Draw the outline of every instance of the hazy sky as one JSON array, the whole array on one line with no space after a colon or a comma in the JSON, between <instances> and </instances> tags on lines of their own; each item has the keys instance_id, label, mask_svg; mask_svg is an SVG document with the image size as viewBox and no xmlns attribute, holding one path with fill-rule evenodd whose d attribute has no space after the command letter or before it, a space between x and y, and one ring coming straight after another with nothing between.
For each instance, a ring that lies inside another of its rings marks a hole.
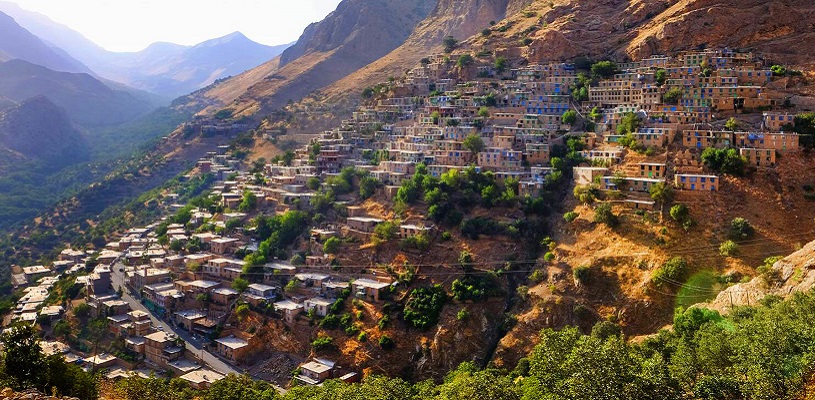
<instances>
[{"instance_id":1,"label":"hazy sky","mask_svg":"<svg viewBox=\"0 0 815 400\"><path fill-rule=\"evenodd\" d=\"M38 12L81 33L89 39L110 51L139 51L154 42L161 41L189 45L225 35L238 30L254 41L271 45L288 43L296 40L309 23L319 21L336 8L341 0L10 0L25 9Z\"/></svg>"}]
</instances>

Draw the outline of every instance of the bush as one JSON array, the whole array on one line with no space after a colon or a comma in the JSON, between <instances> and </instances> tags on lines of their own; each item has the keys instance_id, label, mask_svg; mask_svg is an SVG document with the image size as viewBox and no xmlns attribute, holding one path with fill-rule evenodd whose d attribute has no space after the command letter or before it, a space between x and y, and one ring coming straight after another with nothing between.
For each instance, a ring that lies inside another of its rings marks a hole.
<instances>
[{"instance_id":1,"label":"bush","mask_svg":"<svg viewBox=\"0 0 815 400\"><path fill-rule=\"evenodd\" d=\"M544 256L544 261L549 262L550 262L554 261L555 257L554 253L550 252L546 252Z\"/></svg>"},{"instance_id":2,"label":"bush","mask_svg":"<svg viewBox=\"0 0 815 400\"><path fill-rule=\"evenodd\" d=\"M90 313L91 307L86 303L81 303L73 308L73 312L76 317L83 318L87 317Z\"/></svg>"},{"instance_id":3,"label":"bush","mask_svg":"<svg viewBox=\"0 0 815 400\"><path fill-rule=\"evenodd\" d=\"M466 308L461 308L463 309L459 310L456 316L457 320L461 321L465 320L469 317L469 313Z\"/></svg>"},{"instance_id":4,"label":"bush","mask_svg":"<svg viewBox=\"0 0 815 400\"><path fill-rule=\"evenodd\" d=\"M590 279L591 267L583 265L578 267L573 270L573 276L575 280L578 284L584 284L588 283L589 277Z\"/></svg>"},{"instance_id":5,"label":"bush","mask_svg":"<svg viewBox=\"0 0 815 400\"><path fill-rule=\"evenodd\" d=\"M446 53L451 53L458 45L458 41L452 36L446 36L443 40L443 51Z\"/></svg>"},{"instance_id":6,"label":"bush","mask_svg":"<svg viewBox=\"0 0 815 400\"><path fill-rule=\"evenodd\" d=\"M671 87L663 96L663 101L665 104L669 104L673 105L677 104L682 97L683 93L682 89L675 87Z\"/></svg>"},{"instance_id":7,"label":"bush","mask_svg":"<svg viewBox=\"0 0 815 400\"><path fill-rule=\"evenodd\" d=\"M335 254L339 249L342 243L341 240L335 237L332 237L327 239L323 246L323 252L327 254Z\"/></svg>"},{"instance_id":8,"label":"bush","mask_svg":"<svg viewBox=\"0 0 815 400\"><path fill-rule=\"evenodd\" d=\"M688 218L689 218L689 211L687 207L683 204L676 204L670 208L670 214L671 218L678 222L681 222Z\"/></svg>"},{"instance_id":9,"label":"bush","mask_svg":"<svg viewBox=\"0 0 815 400\"><path fill-rule=\"evenodd\" d=\"M312 342L312 346L315 351L325 350L333 346L333 337L326 335L321 335Z\"/></svg>"},{"instance_id":10,"label":"bush","mask_svg":"<svg viewBox=\"0 0 815 400\"><path fill-rule=\"evenodd\" d=\"M655 271L650 281L657 286L661 286L666 282L672 285L681 285L682 281L683 281L688 269L688 264L684 258L678 256L669 260L660 268Z\"/></svg>"},{"instance_id":11,"label":"bush","mask_svg":"<svg viewBox=\"0 0 815 400\"><path fill-rule=\"evenodd\" d=\"M395 342L387 335L383 334L380 338L378 342L381 348L385 350L390 350L394 348L395 346Z\"/></svg>"},{"instance_id":12,"label":"bush","mask_svg":"<svg viewBox=\"0 0 815 400\"><path fill-rule=\"evenodd\" d=\"M579 185L574 187L573 193L574 197L584 204L589 204L593 203L596 199L597 195L599 194L599 190L595 186L589 185Z\"/></svg>"},{"instance_id":13,"label":"bush","mask_svg":"<svg viewBox=\"0 0 815 400\"><path fill-rule=\"evenodd\" d=\"M754 229L748 220L740 217L736 217L731 221L730 230L730 238L734 240L741 240L746 239L752 235L754 231Z\"/></svg>"},{"instance_id":14,"label":"bush","mask_svg":"<svg viewBox=\"0 0 815 400\"><path fill-rule=\"evenodd\" d=\"M579 217L579 214L573 211L569 211L564 214L563 218L569 223L573 222L575 220Z\"/></svg>"},{"instance_id":15,"label":"bush","mask_svg":"<svg viewBox=\"0 0 815 400\"><path fill-rule=\"evenodd\" d=\"M442 233L441 238L444 241L448 241L452 239L452 234L448 231L446 231Z\"/></svg>"},{"instance_id":16,"label":"bush","mask_svg":"<svg viewBox=\"0 0 815 400\"><path fill-rule=\"evenodd\" d=\"M737 149L716 149L708 146L702 153L701 158L703 163L714 171L737 176L743 175L747 160L740 156L736 150Z\"/></svg>"},{"instance_id":17,"label":"bush","mask_svg":"<svg viewBox=\"0 0 815 400\"><path fill-rule=\"evenodd\" d=\"M577 120L577 112L571 109L566 111L562 114L561 119L564 124L573 125Z\"/></svg>"},{"instance_id":18,"label":"bush","mask_svg":"<svg viewBox=\"0 0 815 400\"><path fill-rule=\"evenodd\" d=\"M444 290L439 284L434 286L415 289L410 293L409 299L405 305L403 316L404 320L412 327L424 330L437 323L441 310L447 300L447 295Z\"/></svg>"},{"instance_id":19,"label":"bush","mask_svg":"<svg viewBox=\"0 0 815 400\"><path fill-rule=\"evenodd\" d=\"M596 207L595 211L594 222L602 223L610 227L615 226L618 222L618 217L613 213L611 203L602 203Z\"/></svg>"},{"instance_id":20,"label":"bush","mask_svg":"<svg viewBox=\"0 0 815 400\"><path fill-rule=\"evenodd\" d=\"M613 322L607 321L603 321L598 323L593 326L591 332L591 336L599 339L604 340L611 337L618 337L622 335L622 331L621 326Z\"/></svg>"},{"instance_id":21,"label":"bush","mask_svg":"<svg viewBox=\"0 0 815 400\"><path fill-rule=\"evenodd\" d=\"M591 67L591 71L594 76L601 78L607 79L612 77L616 74L618 70L617 66L614 62L610 61L599 61L601 62L594 63Z\"/></svg>"},{"instance_id":22,"label":"bush","mask_svg":"<svg viewBox=\"0 0 815 400\"><path fill-rule=\"evenodd\" d=\"M451 289L454 299L458 301L468 301L466 300L479 301L489 296L498 294L497 285L490 278L483 276L470 275L454 280L452 284Z\"/></svg>"},{"instance_id":23,"label":"bush","mask_svg":"<svg viewBox=\"0 0 815 400\"><path fill-rule=\"evenodd\" d=\"M727 240L720 245L719 249L720 255L729 257L737 255L739 251L739 247L738 244L731 240Z\"/></svg>"}]
</instances>

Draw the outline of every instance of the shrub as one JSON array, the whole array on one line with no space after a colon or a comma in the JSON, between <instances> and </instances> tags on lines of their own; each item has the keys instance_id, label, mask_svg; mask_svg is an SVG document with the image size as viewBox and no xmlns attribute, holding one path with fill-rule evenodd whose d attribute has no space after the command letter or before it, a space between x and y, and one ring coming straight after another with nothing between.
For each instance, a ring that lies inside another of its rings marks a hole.
<instances>
[{"instance_id":1,"label":"shrub","mask_svg":"<svg viewBox=\"0 0 815 400\"><path fill-rule=\"evenodd\" d=\"M461 308L463 309L459 310L456 316L457 320L461 321L465 320L469 317L469 313L466 308Z\"/></svg>"},{"instance_id":2,"label":"shrub","mask_svg":"<svg viewBox=\"0 0 815 400\"><path fill-rule=\"evenodd\" d=\"M381 348L385 350L390 350L394 348L395 346L395 342L387 335L383 334L380 338L378 342Z\"/></svg>"},{"instance_id":3,"label":"shrub","mask_svg":"<svg viewBox=\"0 0 815 400\"><path fill-rule=\"evenodd\" d=\"M719 249L720 255L729 257L737 255L739 251L739 247L738 244L731 240L727 240L720 245Z\"/></svg>"},{"instance_id":4,"label":"shrub","mask_svg":"<svg viewBox=\"0 0 815 400\"><path fill-rule=\"evenodd\" d=\"M622 330L619 324L609 321L603 321L596 324L592 327L591 336L599 339L604 340L611 337L618 337L622 335Z\"/></svg>"},{"instance_id":5,"label":"shrub","mask_svg":"<svg viewBox=\"0 0 815 400\"><path fill-rule=\"evenodd\" d=\"M490 278L483 276L470 275L454 280L452 284L451 289L454 299L458 301L464 301L471 300L476 301L484 299L488 296L498 294L496 289L497 285Z\"/></svg>"},{"instance_id":6,"label":"shrub","mask_svg":"<svg viewBox=\"0 0 815 400\"><path fill-rule=\"evenodd\" d=\"M447 295L444 290L439 284L434 286L415 289L410 293L409 299L405 305L403 317L409 326L420 329L426 329L436 324L442 308L447 299Z\"/></svg>"},{"instance_id":7,"label":"shrub","mask_svg":"<svg viewBox=\"0 0 815 400\"><path fill-rule=\"evenodd\" d=\"M682 222L689 217L689 212L687 207L683 204L677 204L672 206L670 210L670 214L671 218L678 222Z\"/></svg>"},{"instance_id":8,"label":"shrub","mask_svg":"<svg viewBox=\"0 0 815 400\"><path fill-rule=\"evenodd\" d=\"M555 257L554 253L550 252L546 252L544 256L544 261L548 262L552 262L555 258Z\"/></svg>"},{"instance_id":9,"label":"shrub","mask_svg":"<svg viewBox=\"0 0 815 400\"><path fill-rule=\"evenodd\" d=\"M657 286L661 286L667 282L673 285L681 284L681 282L687 273L688 265L684 258L678 256L669 260L660 268L656 270L652 276L651 281L653 283Z\"/></svg>"},{"instance_id":10,"label":"shrub","mask_svg":"<svg viewBox=\"0 0 815 400\"><path fill-rule=\"evenodd\" d=\"M458 41L452 36L446 36L443 40L443 51L446 53L450 53L457 47L458 43Z\"/></svg>"},{"instance_id":11,"label":"shrub","mask_svg":"<svg viewBox=\"0 0 815 400\"><path fill-rule=\"evenodd\" d=\"M605 79L610 78L617 73L618 69L616 64L611 61L599 61L601 62L594 63L591 67L591 71L594 76Z\"/></svg>"},{"instance_id":12,"label":"shrub","mask_svg":"<svg viewBox=\"0 0 815 400\"><path fill-rule=\"evenodd\" d=\"M358 341L361 342L367 342L367 333L365 332L360 332L357 338Z\"/></svg>"},{"instance_id":13,"label":"shrub","mask_svg":"<svg viewBox=\"0 0 815 400\"><path fill-rule=\"evenodd\" d=\"M747 219L739 217L732 219L730 226L730 235L731 239L736 240L741 240L746 239L752 235L754 231L754 229Z\"/></svg>"},{"instance_id":14,"label":"shrub","mask_svg":"<svg viewBox=\"0 0 815 400\"><path fill-rule=\"evenodd\" d=\"M577 121L577 112L571 109L564 112L561 117L561 121L565 124L572 125Z\"/></svg>"},{"instance_id":15,"label":"shrub","mask_svg":"<svg viewBox=\"0 0 815 400\"><path fill-rule=\"evenodd\" d=\"M448 231L446 231L442 233L441 238L444 241L448 241L452 239L452 234Z\"/></svg>"},{"instance_id":16,"label":"shrub","mask_svg":"<svg viewBox=\"0 0 815 400\"><path fill-rule=\"evenodd\" d=\"M589 185L579 185L574 187L573 193L574 197L584 204L590 204L594 202L599 192L599 191L595 186Z\"/></svg>"},{"instance_id":17,"label":"shrub","mask_svg":"<svg viewBox=\"0 0 815 400\"><path fill-rule=\"evenodd\" d=\"M675 87L671 87L663 96L663 102L666 104L670 104L674 105L677 104L683 95L682 89Z\"/></svg>"},{"instance_id":18,"label":"shrub","mask_svg":"<svg viewBox=\"0 0 815 400\"><path fill-rule=\"evenodd\" d=\"M578 267L573 270L573 276L575 280L578 284L586 284L589 279L591 270L592 269L588 266L583 265Z\"/></svg>"},{"instance_id":19,"label":"shrub","mask_svg":"<svg viewBox=\"0 0 815 400\"><path fill-rule=\"evenodd\" d=\"M618 216L613 213L611 203L602 203L596 207L595 211L594 222L601 223L611 227L615 226L618 222Z\"/></svg>"},{"instance_id":20,"label":"shrub","mask_svg":"<svg viewBox=\"0 0 815 400\"><path fill-rule=\"evenodd\" d=\"M327 254L335 254L339 249L342 243L341 240L335 237L332 237L327 239L323 246L323 252Z\"/></svg>"},{"instance_id":21,"label":"shrub","mask_svg":"<svg viewBox=\"0 0 815 400\"><path fill-rule=\"evenodd\" d=\"M570 223L577 219L579 216L579 214L573 211L568 211L570 212L566 212L563 217L566 221Z\"/></svg>"},{"instance_id":22,"label":"shrub","mask_svg":"<svg viewBox=\"0 0 815 400\"><path fill-rule=\"evenodd\" d=\"M333 346L333 338L330 336L321 334L319 337L312 342L312 348L316 351L324 350Z\"/></svg>"},{"instance_id":23,"label":"shrub","mask_svg":"<svg viewBox=\"0 0 815 400\"><path fill-rule=\"evenodd\" d=\"M712 170L727 174L739 176L743 174L746 166L746 159L740 156L736 150L737 149L717 149L709 147L703 151L701 156L702 162Z\"/></svg>"}]
</instances>

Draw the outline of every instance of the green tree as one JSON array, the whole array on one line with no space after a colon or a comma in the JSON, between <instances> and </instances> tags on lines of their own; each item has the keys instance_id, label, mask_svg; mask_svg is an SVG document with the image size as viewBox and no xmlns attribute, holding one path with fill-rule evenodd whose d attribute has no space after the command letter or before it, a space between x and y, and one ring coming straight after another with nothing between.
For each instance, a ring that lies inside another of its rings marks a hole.
<instances>
[{"instance_id":1,"label":"green tree","mask_svg":"<svg viewBox=\"0 0 815 400\"><path fill-rule=\"evenodd\" d=\"M577 121L577 116L578 116L576 111L570 109L564 112L561 117L561 121L565 124L572 125Z\"/></svg>"},{"instance_id":2,"label":"green tree","mask_svg":"<svg viewBox=\"0 0 815 400\"><path fill-rule=\"evenodd\" d=\"M737 255L739 251L739 247L738 244L731 240L727 240L720 245L719 251L722 256L732 257Z\"/></svg>"},{"instance_id":3,"label":"green tree","mask_svg":"<svg viewBox=\"0 0 815 400\"><path fill-rule=\"evenodd\" d=\"M596 207L595 210L594 222L602 223L610 227L615 226L618 222L618 217L613 213L611 203L602 203Z\"/></svg>"},{"instance_id":4,"label":"green tree","mask_svg":"<svg viewBox=\"0 0 815 400\"><path fill-rule=\"evenodd\" d=\"M245 279L241 278L237 278L232 282L231 286L232 288L240 293L241 293L245 292L248 288L249 286L249 282Z\"/></svg>"},{"instance_id":5,"label":"green tree","mask_svg":"<svg viewBox=\"0 0 815 400\"><path fill-rule=\"evenodd\" d=\"M663 266L656 270L652 275L651 282L658 286L662 286L666 283L672 286L681 285L688 271L688 264L686 260L680 256L672 258L664 263Z\"/></svg>"},{"instance_id":6,"label":"green tree","mask_svg":"<svg viewBox=\"0 0 815 400\"><path fill-rule=\"evenodd\" d=\"M592 327L591 336L604 340L614 336L618 337L622 335L622 329L619 324L613 322L607 321L601 321L596 324Z\"/></svg>"},{"instance_id":7,"label":"green tree","mask_svg":"<svg viewBox=\"0 0 815 400\"><path fill-rule=\"evenodd\" d=\"M244 320L249 314L250 310L248 305L246 304L239 304L235 309L235 313L239 320Z\"/></svg>"},{"instance_id":8,"label":"green tree","mask_svg":"<svg viewBox=\"0 0 815 400\"><path fill-rule=\"evenodd\" d=\"M663 96L663 101L665 104L669 104L676 105L682 97L684 93L682 89L677 87L670 87Z\"/></svg>"},{"instance_id":9,"label":"green tree","mask_svg":"<svg viewBox=\"0 0 815 400\"><path fill-rule=\"evenodd\" d=\"M741 217L737 217L732 220L730 226L730 237L735 240L741 240L749 238L753 234L754 230L752 226L749 221Z\"/></svg>"},{"instance_id":10,"label":"green tree","mask_svg":"<svg viewBox=\"0 0 815 400\"><path fill-rule=\"evenodd\" d=\"M310 189L315 191L319 188L321 183L319 178L317 177L310 177L306 182L306 186Z\"/></svg>"},{"instance_id":11,"label":"green tree","mask_svg":"<svg viewBox=\"0 0 815 400\"><path fill-rule=\"evenodd\" d=\"M632 133L636 132L640 125L640 120L637 114L632 112L624 114L621 120L616 129L617 133L623 135Z\"/></svg>"},{"instance_id":12,"label":"green tree","mask_svg":"<svg viewBox=\"0 0 815 400\"><path fill-rule=\"evenodd\" d=\"M359 189L360 198L365 199L372 197L375 194L376 190L382 186L382 184L377 178L366 176L360 180Z\"/></svg>"},{"instance_id":13,"label":"green tree","mask_svg":"<svg viewBox=\"0 0 815 400\"><path fill-rule=\"evenodd\" d=\"M610 61L599 61L601 62L594 63L591 67L592 76L593 75L600 78L607 79L613 77L618 71L618 67L614 62Z\"/></svg>"},{"instance_id":14,"label":"green tree","mask_svg":"<svg viewBox=\"0 0 815 400\"><path fill-rule=\"evenodd\" d=\"M507 58L502 56L500 56L495 59L494 66L494 68L499 74L504 72L509 66L509 62Z\"/></svg>"},{"instance_id":15,"label":"green tree","mask_svg":"<svg viewBox=\"0 0 815 400\"><path fill-rule=\"evenodd\" d=\"M327 254L335 254L339 249L342 243L337 237L332 237L327 239L323 246L323 252Z\"/></svg>"},{"instance_id":16,"label":"green tree","mask_svg":"<svg viewBox=\"0 0 815 400\"><path fill-rule=\"evenodd\" d=\"M666 203L670 202L673 197L673 191L671 187L664 182L659 182L651 186L649 192L651 199L660 205L660 216L662 213L663 208Z\"/></svg>"},{"instance_id":17,"label":"green tree","mask_svg":"<svg viewBox=\"0 0 815 400\"><path fill-rule=\"evenodd\" d=\"M463 147L468 150L475 154L479 153L485 149L485 145L483 139L479 135L475 134L469 134L463 141Z\"/></svg>"},{"instance_id":18,"label":"green tree","mask_svg":"<svg viewBox=\"0 0 815 400\"><path fill-rule=\"evenodd\" d=\"M443 43L443 51L446 53L451 53L458 45L458 41L452 36L446 36L443 40L442 45Z\"/></svg>"},{"instance_id":19,"label":"green tree","mask_svg":"<svg viewBox=\"0 0 815 400\"><path fill-rule=\"evenodd\" d=\"M656 82L658 86L660 86L664 85L667 79L667 71L664 69L660 68L655 71L655 82Z\"/></svg>"},{"instance_id":20,"label":"green tree","mask_svg":"<svg viewBox=\"0 0 815 400\"><path fill-rule=\"evenodd\" d=\"M474 58L469 54L462 54L458 59L456 64L458 68L464 68L473 64L474 60Z\"/></svg>"},{"instance_id":21,"label":"green tree","mask_svg":"<svg viewBox=\"0 0 815 400\"><path fill-rule=\"evenodd\" d=\"M731 117L731 118L727 120L725 124L725 128L729 131L736 131L739 127L739 122L733 117Z\"/></svg>"},{"instance_id":22,"label":"green tree","mask_svg":"<svg viewBox=\"0 0 815 400\"><path fill-rule=\"evenodd\" d=\"M45 362L35 328L31 325L19 324L4 330L0 338L0 342L3 346L3 361L2 366L4 375L9 377L16 388L27 388L36 387L42 378L42 370Z\"/></svg>"},{"instance_id":23,"label":"green tree","mask_svg":"<svg viewBox=\"0 0 815 400\"><path fill-rule=\"evenodd\" d=\"M447 300L447 296L443 288L439 285L434 286L420 288L412 290L404 308L403 317L409 326L423 330L435 325L438 320L441 310Z\"/></svg>"}]
</instances>

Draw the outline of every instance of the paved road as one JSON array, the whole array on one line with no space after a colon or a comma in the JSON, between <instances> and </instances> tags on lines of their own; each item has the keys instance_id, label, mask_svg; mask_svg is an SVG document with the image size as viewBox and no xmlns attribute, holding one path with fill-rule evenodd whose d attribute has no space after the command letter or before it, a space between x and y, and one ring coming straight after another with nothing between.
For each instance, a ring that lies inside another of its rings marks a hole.
<instances>
[{"instance_id":1,"label":"paved road","mask_svg":"<svg viewBox=\"0 0 815 400\"><path fill-rule=\"evenodd\" d=\"M233 373L238 374L245 372L225 362L205 349L201 343L193 338L189 332L179 329L164 321L157 318L139 301L130 295L124 282L124 272L118 271L124 267L121 263L117 263L112 268L112 283L114 290L123 289L122 299L127 302L133 310L140 310L148 313L154 326L158 327L162 327L165 332L171 332L175 334L186 342L186 348L194 353L213 369L218 372L225 374Z\"/></svg>"}]
</instances>

